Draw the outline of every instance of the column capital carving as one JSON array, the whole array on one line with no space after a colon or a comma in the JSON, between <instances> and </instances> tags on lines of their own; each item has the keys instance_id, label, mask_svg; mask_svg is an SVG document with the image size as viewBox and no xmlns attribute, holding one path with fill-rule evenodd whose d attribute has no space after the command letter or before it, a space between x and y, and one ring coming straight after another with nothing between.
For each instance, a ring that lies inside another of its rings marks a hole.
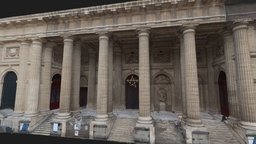
<instances>
[{"instance_id":1,"label":"column capital carving","mask_svg":"<svg viewBox=\"0 0 256 144\"><path fill-rule=\"evenodd\" d=\"M32 43L33 44L43 45L42 44L43 40L39 37L33 37L32 39L31 37Z\"/></svg>"},{"instance_id":2,"label":"column capital carving","mask_svg":"<svg viewBox=\"0 0 256 144\"><path fill-rule=\"evenodd\" d=\"M190 32L195 33L195 30L198 25L199 24L184 24L183 26L182 24L181 30L182 34L188 33L192 33Z\"/></svg>"},{"instance_id":3,"label":"column capital carving","mask_svg":"<svg viewBox=\"0 0 256 144\"><path fill-rule=\"evenodd\" d=\"M232 31L235 31L241 29L247 29L248 28L248 24L250 24L246 21L242 20L237 20L239 21L234 21L232 25Z\"/></svg>"},{"instance_id":4,"label":"column capital carving","mask_svg":"<svg viewBox=\"0 0 256 144\"><path fill-rule=\"evenodd\" d=\"M139 35L140 36L144 35L145 36L149 36L150 31L150 27L141 27L136 29Z\"/></svg>"},{"instance_id":5,"label":"column capital carving","mask_svg":"<svg viewBox=\"0 0 256 144\"><path fill-rule=\"evenodd\" d=\"M64 33L60 35L64 40L64 42L67 41L73 41L74 38L72 34L68 33Z\"/></svg>"},{"instance_id":6,"label":"column capital carving","mask_svg":"<svg viewBox=\"0 0 256 144\"><path fill-rule=\"evenodd\" d=\"M111 36L108 31L100 31L96 33L99 35L99 39L109 39L110 35Z\"/></svg>"}]
</instances>

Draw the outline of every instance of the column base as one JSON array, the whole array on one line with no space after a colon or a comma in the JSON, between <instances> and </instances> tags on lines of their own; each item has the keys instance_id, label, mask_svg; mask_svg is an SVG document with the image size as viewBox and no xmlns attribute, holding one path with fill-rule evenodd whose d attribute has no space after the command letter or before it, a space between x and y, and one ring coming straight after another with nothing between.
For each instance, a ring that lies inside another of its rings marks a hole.
<instances>
[{"instance_id":1,"label":"column base","mask_svg":"<svg viewBox=\"0 0 256 144\"><path fill-rule=\"evenodd\" d=\"M67 112L66 113L60 112L58 113L57 114L56 118L59 119L67 119L71 118L71 113Z\"/></svg>"},{"instance_id":2,"label":"column base","mask_svg":"<svg viewBox=\"0 0 256 144\"><path fill-rule=\"evenodd\" d=\"M97 139L106 140L108 137L110 133L111 129L113 125L114 117L108 118L108 115L97 115L94 121L91 122L90 125L89 138L92 139Z\"/></svg>"},{"instance_id":3,"label":"column base","mask_svg":"<svg viewBox=\"0 0 256 144\"><path fill-rule=\"evenodd\" d=\"M186 144L190 144L199 143L207 144L211 143L209 141L209 133L206 127L202 126L198 127L186 125L184 126L183 127L183 134L185 135L186 143Z\"/></svg>"},{"instance_id":4,"label":"column base","mask_svg":"<svg viewBox=\"0 0 256 144\"><path fill-rule=\"evenodd\" d=\"M202 127L205 125L203 125L201 120L200 119L196 120L197 119L191 119L187 118L185 119L186 125L193 127Z\"/></svg>"},{"instance_id":5,"label":"column base","mask_svg":"<svg viewBox=\"0 0 256 144\"><path fill-rule=\"evenodd\" d=\"M139 118L136 124L135 128L135 132L134 137L135 143L147 143L154 144L155 142L155 128L151 117L147 118L149 117L139 117Z\"/></svg>"},{"instance_id":6,"label":"column base","mask_svg":"<svg viewBox=\"0 0 256 144\"><path fill-rule=\"evenodd\" d=\"M256 123L247 122L243 121L240 121L240 126L245 129L248 130L256 131Z\"/></svg>"},{"instance_id":7,"label":"column base","mask_svg":"<svg viewBox=\"0 0 256 144\"><path fill-rule=\"evenodd\" d=\"M38 112L34 113L26 113L25 111L24 116L25 117L30 117L28 118L33 117L39 116L38 115L39 113Z\"/></svg>"}]
</instances>

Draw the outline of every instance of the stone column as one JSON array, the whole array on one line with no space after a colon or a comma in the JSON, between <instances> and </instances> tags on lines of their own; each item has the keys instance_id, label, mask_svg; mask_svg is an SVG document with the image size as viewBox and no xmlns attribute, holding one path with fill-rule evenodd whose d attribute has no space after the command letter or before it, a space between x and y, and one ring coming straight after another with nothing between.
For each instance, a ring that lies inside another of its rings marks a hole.
<instances>
[{"instance_id":1,"label":"stone column","mask_svg":"<svg viewBox=\"0 0 256 144\"><path fill-rule=\"evenodd\" d=\"M149 43L149 30L145 29L141 29L143 30L139 30L139 117L138 122L141 123L152 123L152 119L150 111L150 62Z\"/></svg>"},{"instance_id":2,"label":"stone column","mask_svg":"<svg viewBox=\"0 0 256 144\"><path fill-rule=\"evenodd\" d=\"M233 60L234 48L234 44L232 34L232 33L227 31L225 32L224 33L224 43L225 59L225 63L227 75L227 84L228 96L229 106L230 116L234 118L239 118L239 112L237 94L236 96L237 90L236 92L237 87L235 74L235 61Z\"/></svg>"},{"instance_id":3,"label":"stone column","mask_svg":"<svg viewBox=\"0 0 256 144\"><path fill-rule=\"evenodd\" d=\"M28 116L34 116L38 114L38 103L39 99L40 81L41 64L42 48L42 41L39 39L33 39L30 54L30 60L31 62L29 71L28 76L28 94L26 100L26 107L25 114Z\"/></svg>"},{"instance_id":4,"label":"stone column","mask_svg":"<svg viewBox=\"0 0 256 144\"><path fill-rule=\"evenodd\" d=\"M72 78L73 84L72 82L71 101L71 110L74 111L79 109L80 105L80 92L80 82L81 60L81 44L80 40L76 40L74 44L73 61L72 74Z\"/></svg>"},{"instance_id":5,"label":"stone column","mask_svg":"<svg viewBox=\"0 0 256 144\"><path fill-rule=\"evenodd\" d=\"M181 80L182 96L182 105L183 117L186 117L187 115L186 99L185 82L185 75L184 68L185 70L184 65L184 58L185 60L184 56L185 52L184 54L184 43L183 36L181 36L180 39L180 60L181 68L180 66L181 76Z\"/></svg>"},{"instance_id":6,"label":"stone column","mask_svg":"<svg viewBox=\"0 0 256 144\"><path fill-rule=\"evenodd\" d=\"M233 29L233 36L235 47L236 70L237 84L238 94L239 98L238 98L240 106L240 114L241 124L245 126L249 126L251 125L256 126L255 121L256 123L256 100L254 90L254 86L252 74L251 69L250 53L249 49L248 36L247 28L248 29L247 23L243 22L238 22L234 24L232 31Z\"/></svg>"},{"instance_id":7,"label":"stone column","mask_svg":"<svg viewBox=\"0 0 256 144\"><path fill-rule=\"evenodd\" d=\"M27 74L28 70L27 72L28 65L27 67L28 59L28 57L30 45L30 42L26 40L22 40L20 46L20 52L19 57L20 55L19 71L17 83L17 89L16 93L15 104L14 113L19 114L23 113L24 111L24 105L26 92Z\"/></svg>"},{"instance_id":8,"label":"stone column","mask_svg":"<svg viewBox=\"0 0 256 144\"><path fill-rule=\"evenodd\" d=\"M113 80L115 80L113 84L114 84L114 97L113 101L114 105L117 109L123 109L124 107L123 103L122 102L122 90L121 92L122 88L122 63L121 48L119 47L115 47L114 50L114 54L115 54L114 58L115 58L114 62L115 74L114 73L115 79Z\"/></svg>"},{"instance_id":9,"label":"stone column","mask_svg":"<svg viewBox=\"0 0 256 144\"><path fill-rule=\"evenodd\" d=\"M42 70L42 83L40 89L39 106L39 110L44 112L49 110L50 103L51 91L51 87L52 79L51 75L52 61L52 53L54 45L54 43L48 42L46 45L44 52L44 56L43 60L44 66Z\"/></svg>"},{"instance_id":10,"label":"stone column","mask_svg":"<svg viewBox=\"0 0 256 144\"><path fill-rule=\"evenodd\" d=\"M88 86L87 103L87 108L95 108L96 104L96 53L94 49L90 48L88 49L89 55L89 64L88 81Z\"/></svg>"},{"instance_id":11,"label":"stone column","mask_svg":"<svg viewBox=\"0 0 256 144\"><path fill-rule=\"evenodd\" d=\"M139 117L136 124L134 137L135 141L142 142L146 142L151 144L155 143L155 129L153 123L153 121L151 116L151 112L150 105L151 107L150 100L151 100L150 93L150 60L149 39L149 29L145 28L141 28L138 33L139 37ZM144 136L140 135L140 133L144 133L145 135Z\"/></svg>"},{"instance_id":12,"label":"stone column","mask_svg":"<svg viewBox=\"0 0 256 144\"><path fill-rule=\"evenodd\" d=\"M60 118L69 118L70 116L70 102L71 90L72 84L71 86L72 80L72 68L73 60L72 62L73 50L73 38L69 36L64 36L64 41L63 56L62 67L61 82L60 101L60 106L58 116Z\"/></svg>"},{"instance_id":13,"label":"stone column","mask_svg":"<svg viewBox=\"0 0 256 144\"><path fill-rule=\"evenodd\" d=\"M194 27L187 26L183 28L184 48L184 63L185 67L184 71L186 80L185 78L185 89L186 97L187 115L186 124L190 126L201 126L202 122L200 118L200 111L199 98L198 79L196 53L195 33Z\"/></svg>"},{"instance_id":14,"label":"stone column","mask_svg":"<svg viewBox=\"0 0 256 144\"><path fill-rule=\"evenodd\" d=\"M113 113L113 101L112 103L113 99L113 38L112 38L110 39L109 40L109 46L108 53L109 51L108 62L108 71L109 69L108 76L108 106L107 110L109 118L110 117L112 117Z\"/></svg>"},{"instance_id":15,"label":"stone column","mask_svg":"<svg viewBox=\"0 0 256 144\"><path fill-rule=\"evenodd\" d=\"M109 37L107 33L100 33L99 36L99 51L98 70L97 89L97 110L96 121L107 121L108 116L107 113L108 94L108 78L109 68L108 64L109 54Z\"/></svg>"}]
</instances>

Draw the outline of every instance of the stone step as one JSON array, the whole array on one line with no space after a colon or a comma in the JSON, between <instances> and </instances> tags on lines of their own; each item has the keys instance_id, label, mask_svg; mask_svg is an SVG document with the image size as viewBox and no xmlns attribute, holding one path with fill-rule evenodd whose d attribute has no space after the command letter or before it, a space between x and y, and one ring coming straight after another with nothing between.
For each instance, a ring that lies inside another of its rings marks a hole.
<instances>
[{"instance_id":1,"label":"stone step","mask_svg":"<svg viewBox=\"0 0 256 144\"><path fill-rule=\"evenodd\" d=\"M117 118L111 131L110 135L108 139L110 141L127 142L134 142L133 133L134 135L134 130L136 123L136 119L126 118Z\"/></svg>"}]
</instances>

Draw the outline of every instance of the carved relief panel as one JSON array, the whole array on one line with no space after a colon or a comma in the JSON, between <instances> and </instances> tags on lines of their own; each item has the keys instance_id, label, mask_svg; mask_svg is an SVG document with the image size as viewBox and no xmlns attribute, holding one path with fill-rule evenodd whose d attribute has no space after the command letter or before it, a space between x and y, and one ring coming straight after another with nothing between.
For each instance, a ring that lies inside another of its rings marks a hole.
<instances>
[{"instance_id":1,"label":"carved relief panel","mask_svg":"<svg viewBox=\"0 0 256 144\"><path fill-rule=\"evenodd\" d=\"M139 62L139 60L138 49L126 49L125 52L125 64L138 64Z\"/></svg>"},{"instance_id":2,"label":"carved relief panel","mask_svg":"<svg viewBox=\"0 0 256 144\"><path fill-rule=\"evenodd\" d=\"M19 47L7 47L6 49L5 58L13 58L14 59L19 58L19 49L20 51Z\"/></svg>"}]
</instances>

